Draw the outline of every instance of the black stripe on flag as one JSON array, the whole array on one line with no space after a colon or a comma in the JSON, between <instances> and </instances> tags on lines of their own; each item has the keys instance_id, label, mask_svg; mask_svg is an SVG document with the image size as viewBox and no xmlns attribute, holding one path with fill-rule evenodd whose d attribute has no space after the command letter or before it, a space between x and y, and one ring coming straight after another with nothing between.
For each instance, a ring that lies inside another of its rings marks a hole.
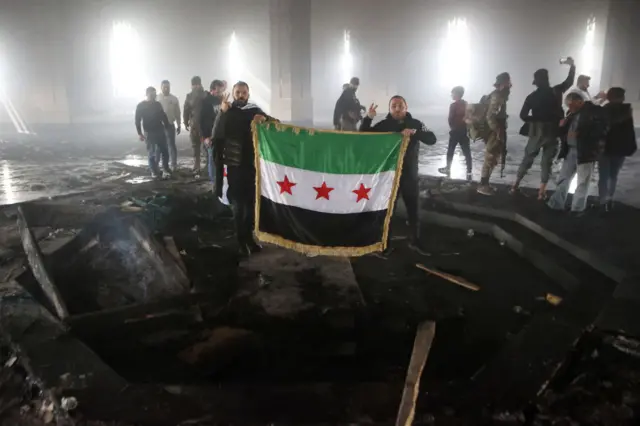
<instances>
[{"instance_id":1,"label":"black stripe on flag","mask_svg":"<svg viewBox=\"0 0 640 426\"><path fill-rule=\"evenodd\" d=\"M363 247L382 242L383 228L387 210L348 214L329 214L276 203L262 195L260 203L259 231L278 236L296 243L316 246L333 247Z\"/></svg>"}]
</instances>

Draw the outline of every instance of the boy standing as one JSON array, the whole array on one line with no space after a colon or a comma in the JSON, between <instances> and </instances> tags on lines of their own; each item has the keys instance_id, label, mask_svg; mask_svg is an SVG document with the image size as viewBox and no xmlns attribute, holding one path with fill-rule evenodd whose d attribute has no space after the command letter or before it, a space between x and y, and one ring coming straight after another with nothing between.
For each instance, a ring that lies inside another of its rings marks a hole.
<instances>
[{"instance_id":1,"label":"boy standing","mask_svg":"<svg viewBox=\"0 0 640 426\"><path fill-rule=\"evenodd\" d=\"M461 86L457 86L452 89L451 95L454 102L450 106L448 120L450 128L450 136L446 159L446 167L438 169L439 172L448 176L450 175L450 171L456 146L459 144L465 158L467 172L466 177L468 181L472 181L472 161L470 147L470 141L467 132L467 127L464 120L467 106L467 102L463 98L465 89Z\"/></svg>"}]
</instances>

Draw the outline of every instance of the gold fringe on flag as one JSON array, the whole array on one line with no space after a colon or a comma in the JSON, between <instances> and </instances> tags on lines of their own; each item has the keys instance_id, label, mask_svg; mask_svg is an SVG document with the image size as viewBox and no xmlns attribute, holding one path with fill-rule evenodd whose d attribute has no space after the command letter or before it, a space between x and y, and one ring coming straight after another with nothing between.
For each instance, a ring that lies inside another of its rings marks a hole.
<instances>
[{"instance_id":1,"label":"gold fringe on flag","mask_svg":"<svg viewBox=\"0 0 640 426\"><path fill-rule=\"evenodd\" d=\"M397 163L391 194L390 201L383 224L382 241L368 246L352 247L329 247L309 245L292 241L273 234L264 232L259 230L259 224L261 197L261 179L258 128L259 124L268 128L273 122L261 123L256 120L251 123L254 152L254 158L256 174L255 183L255 207L254 234L259 241L273 244L308 255L315 255L349 257L357 257L386 250L387 246L390 225L400 184L404 158L411 136L403 136ZM299 134L301 130L313 135L317 132L323 133L372 134L382 134L374 132L348 132L309 128L275 122L275 126L278 131L284 131L290 128L295 134Z\"/></svg>"}]
</instances>

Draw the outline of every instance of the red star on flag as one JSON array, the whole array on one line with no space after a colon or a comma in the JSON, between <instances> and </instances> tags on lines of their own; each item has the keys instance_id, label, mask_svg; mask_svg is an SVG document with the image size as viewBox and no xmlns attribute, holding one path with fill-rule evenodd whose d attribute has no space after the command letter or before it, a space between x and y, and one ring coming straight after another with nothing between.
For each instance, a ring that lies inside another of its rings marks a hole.
<instances>
[{"instance_id":1,"label":"red star on flag","mask_svg":"<svg viewBox=\"0 0 640 426\"><path fill-rule=\"evenodd\" d=\"M287 176L285 174L283 181L278 181L277 183L280 187L280 194L282 194L286 192L292 195L292 193L291 188L297 185L297 184L290 181L289 180Z\"/></svg>"},{"instance_id":2,"label":"red star on flag","mask_svg":"<svg viewBox=\"0 0 640 426\"><path fill-rule=\"evenodd\" d=\"M325 183L324 181L321 187L314 187L314 188L317 192L316 200L323 198L329 200L329 193L335 189L331 188L326 185L326 181Z\"/></svg>"},{"instance_id":3,"label":"red star on flag","mask_svg":"<svg viewBox=\"0 0 640 426\"><path fill-rule=\"evenodd\" d=\"M355 190L351 191L358 196L357 197L356 203L363 199L369 200L369 192L370 192L372 188L367 188L361 183L359 188Z\"/></svg>"}]
</instances>

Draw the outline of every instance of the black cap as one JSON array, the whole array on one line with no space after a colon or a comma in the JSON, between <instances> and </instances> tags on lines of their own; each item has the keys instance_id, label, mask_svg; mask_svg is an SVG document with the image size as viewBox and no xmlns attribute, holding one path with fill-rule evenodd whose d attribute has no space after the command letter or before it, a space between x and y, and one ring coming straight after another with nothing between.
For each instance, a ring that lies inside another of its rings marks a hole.
<instances>
[{"instance_id":1,"label":"black cap","mask_svg":"<svg viewBox=\"0 0 640 426\"><path fill-rule=\"evenodd\" d=\"M198 76L193 76L191 80L191 85L193 86L197 85L201 85L201 78Z\"/></svg>"}]
</instances>

